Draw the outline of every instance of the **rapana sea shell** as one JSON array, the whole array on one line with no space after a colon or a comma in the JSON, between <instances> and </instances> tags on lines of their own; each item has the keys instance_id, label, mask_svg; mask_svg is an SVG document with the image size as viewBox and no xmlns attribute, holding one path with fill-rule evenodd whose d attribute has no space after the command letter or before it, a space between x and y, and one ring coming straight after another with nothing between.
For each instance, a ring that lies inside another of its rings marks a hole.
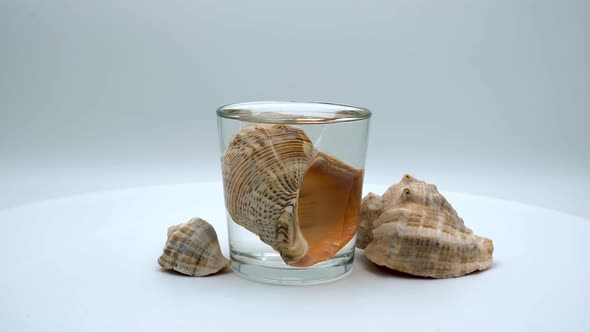
<instances>
[{"instance_id":1,"label":"rapana sea shell","mask_svg":"<svg viewBox=\"0 0 590 332\"><path fill-rule=\"evenodd\" d=\"M285 262L293 266L309 266L330 258L354 237L358 226L363 172L348 165L316 149L303 130L287 125L258 124L245 127L232 139L222 158L222 166L226 207L233 221L259 236L262 241L278 251Z\"/></svg>"},{"instance_id":2,"label":"rapana sea shell","mask_svg":"<svg viewBox=\"0 0 590 332\"><path fill-rule=\"evenodd\" d=\"M200 218L194 218L185 223L168 227L168 236L166 244L162 254L158 261L161 266L166 269L171 269L186 275L195 276L203 276L218 272L228 266L230 262L222 255L216 232L211 224Z\"/></svg>"},{"instance_id":3,"label":"rapana sea shell","mask_svg":"<svg viewBox=\"0 0 590 332\"><path fill-rule=\"evenodd\" d=\"M416 179L409 175L405 175L400 182L392 186L381 196L371 193L362 200L361 217L357 246L365 249L366 257L376 264L414 275L437 278L457 277L479 270L485 270L492 265L493 240L478 236L465 226L463 221L435 186Z\"/></svg>"}]
</instances>

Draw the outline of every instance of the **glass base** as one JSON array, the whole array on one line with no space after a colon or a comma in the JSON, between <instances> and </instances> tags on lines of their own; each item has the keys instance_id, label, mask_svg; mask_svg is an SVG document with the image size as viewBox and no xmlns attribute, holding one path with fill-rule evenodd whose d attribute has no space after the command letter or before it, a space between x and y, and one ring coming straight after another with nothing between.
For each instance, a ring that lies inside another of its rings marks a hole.
<instances>
[{"instance_id":1,"label":"glass base","mask_svg":"<svg viewBox=\"0 0 590 332\"><path fill-rule=\"evenodd\" d=\"M345 277L351 272L354 258L354 249L348 252L340 253L328 260L314 265L310 267L302 268L292 267L285 264L278 254L255 254L239 252L232 249L230 252L232 270L237 274L242 277L249 280L266 283L288 285L307 285L323 283L334 281Z\"/></svg>"}]
</instances>

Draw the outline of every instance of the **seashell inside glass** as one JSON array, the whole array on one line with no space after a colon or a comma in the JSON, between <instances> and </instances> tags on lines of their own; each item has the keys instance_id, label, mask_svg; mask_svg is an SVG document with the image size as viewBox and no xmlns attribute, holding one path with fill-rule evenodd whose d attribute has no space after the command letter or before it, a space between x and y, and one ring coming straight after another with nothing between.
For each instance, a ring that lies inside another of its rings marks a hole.
<instances>
[{"instance_id":1,"label":"seashell inside glass","mask_svg":"<svg viewBox=\"0 0 590 332\"><path fill-rule=\"evenodd\" d=\"M217 111L225 203L227 214L231 267L239 276L256 281L283 284L310 284L330 281L346 276L351 270L354 257L356 234L360 218L360 208L370 114L368 109L344 105L314 102L253 102L222 106Z\"/></svg>"}]
</instances>

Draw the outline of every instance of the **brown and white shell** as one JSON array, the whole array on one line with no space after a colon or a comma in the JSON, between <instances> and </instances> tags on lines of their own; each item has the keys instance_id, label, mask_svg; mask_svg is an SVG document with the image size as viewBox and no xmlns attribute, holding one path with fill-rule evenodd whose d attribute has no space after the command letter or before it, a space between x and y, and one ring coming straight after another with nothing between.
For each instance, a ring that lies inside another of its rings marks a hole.
<instances>
[{"instance_id":1,"label":"brown and white shell","mask_svg":"<svg viewBox=\"0 0 590 332\"><path fill-rule=\"evenodd\" d=\"M192 218L187 223L170 226L168 230L167 242L158 263L165 269L171 269L186 275L195 276L203 276L215 273L229 266L229 261L222 255L217 235L212 225L200 218Z\"/></svg>"},{"instance_id":2,"label":"brown and white shell","mask_svg":"<svg viewBox=\"0 0 590 332\"><path fill-rule=\"evenodd\" d=\"M365 249L365 256L376 264L414 275L437 278L457 277L479 270L484 270L490 267L492 263L493 245L492 240L473 234L442 194L440 194L435 186L416 179L409 175L405 175L400 182L388 188L382 197L371 193L363 199L357 246Z\"/></svg>"},{"instance_id":3,"label":"brown and white shell","mask_svg":"<svg viewBox=\"0 0 590 332\"><path fill-rule=\"evenodd\" d=\"M309 266L331 257L354 237L358 225L363 171L354 168L322 152L318 151L303 130L289 125L269 124L257 124L245 127L233 137L222 158L222 166L226 207L233 221L259 236L261 240L280 253L282 258L287 264L295 266Z\"/></svg>"}]
</instances>

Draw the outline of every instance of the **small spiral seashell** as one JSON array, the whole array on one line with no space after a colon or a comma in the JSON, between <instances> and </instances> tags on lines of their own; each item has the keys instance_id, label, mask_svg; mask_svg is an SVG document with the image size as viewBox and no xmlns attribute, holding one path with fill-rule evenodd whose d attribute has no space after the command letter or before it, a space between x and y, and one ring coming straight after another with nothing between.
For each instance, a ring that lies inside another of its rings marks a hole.
<instances>
[{"instance_id":1,"label":"small spiral seashell","mask_svg":"<svg viewBox=\"0 0 590 332\"><path fill-rule=\"evenodd\" d=\"M217 235L212 225L200 218L194 218L185 223L168 227L168 235L166 244L162 254L157 262L165 269L171 269L186 275L195 276L203 276L215 273L229 266L229 261L222 255Z\"/></svg>"}]
</instances>

